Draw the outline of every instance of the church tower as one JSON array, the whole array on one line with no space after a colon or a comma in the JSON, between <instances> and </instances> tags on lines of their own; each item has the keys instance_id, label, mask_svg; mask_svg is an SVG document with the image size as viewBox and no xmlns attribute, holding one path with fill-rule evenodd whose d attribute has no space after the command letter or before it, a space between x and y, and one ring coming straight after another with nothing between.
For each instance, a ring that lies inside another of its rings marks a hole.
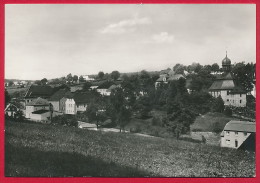
<instances>
[{"instance_id":1,"label":"church tower","mask_svg":"<svg viewBox=\"0 0 260 183\"><path fill-rule=\"evenodd\" d=\"M231 60L227 57L227 53L226 51L226 56L222 61L222 67L224 72L230 72L231 70Z\"/></svg>"}]
</instances>

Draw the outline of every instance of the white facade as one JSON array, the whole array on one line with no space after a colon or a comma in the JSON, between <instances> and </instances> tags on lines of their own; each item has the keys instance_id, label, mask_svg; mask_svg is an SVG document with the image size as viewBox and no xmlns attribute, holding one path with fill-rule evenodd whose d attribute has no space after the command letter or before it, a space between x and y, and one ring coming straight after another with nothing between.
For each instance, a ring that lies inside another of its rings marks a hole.
<instances>
[{"instance_id":1,"label":"white facade","mask_svg":"<svg viewBox=\"0 0 260 183\"><path fill-rule=\"evenodd\" d=\"M32 113L30 117L31 120L38 121L47 121L48 119L49 117L50 119L50 112L49 111L44 113L38 114L34 114Z\"/></svg>"},{"instance_id":2,"label":"white facade","mask_svg":"<svg viewBox=\"0 0 260 183\"><path fill-rule=\"evenodd\" d=\"M211 91L210 94L214 97L218 97L220 95L224 102L224 105L229 105L239 107L246 107L246 94L235 94L230 91L226 90L220 90L218 91Z\"/></svg>"},{"instance_id":3,"label":"white facade","mask_svg":"<svg viewBox=\"0 0 260 183\"><path fill-rule=\"evenodd\" d=\"M78 112L83 112L87 110L87 104L78 104L76 105L77 109L76 107L77 112L80 111Z\"/></svg>"},{"instance_id":4,"label":"white facade","mask_svg":"<svg viewBox=\"0 0 260 183\"><path fill-rule=\"evenodd\" d=\"M47 110L49 110L49 106L48 105L36 106L32 106L28 105L30 106L26 106L26 110L25 117L30 119L32 115L32 112L44 109Z\"/></svg>"},{"instance_id":5,"label":"white facade","mask_svg":"<svg viewBox=\"0 0 260 183\"><path fill-rule=\"evenodd\" d=\"M240 147L242 143L246 140L251 133L249 132L230 131L223 130L225 131L222 132L221 143L221 147L225 147L234 148L236 149Z\"/></svg>"},{"instance_id":6,"label":"white facade","mask_svg":"<svg viewBox=\"0 0 260 183\"><path fill-rule=\"evenodd\" d=\"M112 92L107 89L97 89L97 93L98 91L101 95L110 96L111 93Z\"/></svg>"},{"instance_id":7,"label":"white facade","mask_svg":"<svg viewBox=\"0 0 260 183\"><path fill-rule=\"evenodd\" d=\"M87 81L91 81L95 79L88 76L89 75L84 75L83 78Z\"/></svg>"},{"instance_id":8,"label":"white facade","mask_svg":"<svg viewBox=\"0 0 260 183\"><path fill-rule=\"evenodd\" d=\"M74 100L74 99L67 98L65 102L65 114L76 114L77 112L76 104Z\"/></svg>"}]
</instances>

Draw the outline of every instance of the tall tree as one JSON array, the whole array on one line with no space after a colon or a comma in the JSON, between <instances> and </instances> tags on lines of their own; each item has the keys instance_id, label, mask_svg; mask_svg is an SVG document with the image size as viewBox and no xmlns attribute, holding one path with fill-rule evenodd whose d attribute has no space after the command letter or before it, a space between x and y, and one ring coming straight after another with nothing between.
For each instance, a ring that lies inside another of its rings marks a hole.
<instances>
[{"instance_id":1,"label":"tall tree","mask_svg":"<svg viewBox=\"0 0 260 183\"><path fill-rule=\"evenodd\" d=\"M79 76L75 75L73 77L73 82L77 82L78 81L78 77Z\"/></svg>"},{"instance_id":2,"label":"tall tree","mask_svg":"<svg viewBox=\"0 0 260 183\"><path fill-rule=\"evenodd\" d=\"M85 81L82 75L79 77L79 82L84 82Z\"/></svg>"},{"instance_id":3,"label":"tall tree","mask_svg":"<svg viewBox=\"0 0 260 183\"><path fill-rule=\"evenodd\" d=\"M101 71L98 73L98 78L101 79L103 79L105 74L103 73L105 72Z\"/></svg>"},{"instance_id":4,"label":"tall tree","mask_svg":"<svg viewBox=\"0 0 260 183\"><path fill-rule=\"evenodd\" d=\"M215 64L212 64L211 69L214 73L215 72L219 71L219 65L217 63L213 63Z\"/></svg>"},{"instance_id":5,"label":"tall tree","mask_svg":"<svg viewBox=\"0 0 260 183\"><path fill-rule=\"evenodd\" d=\"M120 76L120 73L117 71L112 71L111 76L111 77L113 80L117 80Z\"/></svg>"},{"instance_id":6,"label":"tall tree","mask_svg":"<svg viewBox=\"0 0 260 183\"><path fill-rule=\"evenodd\" d=\"M67 75L66 80L68 83L71 83L73 80L72 74L71 73Z\"/></svg>"},{"instance_id":7,"label":"tall tree","mask_svg":"<svg viewBox=\"0 0 260 183\"><path fill-rule=\"evenodd\" d=\"M43 85L46 85L48 81L46 78L43 78L41 81L42 86Z\"/></svg>"},{"instance_id":8,"label":"tall tree","mask_svg":"<svg viewBox=\"0 0 260 183\"><path fill-rule=\"evenodd\" d=\"M125 125L129 122L131 118L132 110L130 106L129 107L128 99L125 95L125 94L122 88L119 87L117 88L111 92L110 98L111 106L116 114L115 118L117 123L120 128L120 133L123 128L124 130Z\"/></svg>"}]
</instances>

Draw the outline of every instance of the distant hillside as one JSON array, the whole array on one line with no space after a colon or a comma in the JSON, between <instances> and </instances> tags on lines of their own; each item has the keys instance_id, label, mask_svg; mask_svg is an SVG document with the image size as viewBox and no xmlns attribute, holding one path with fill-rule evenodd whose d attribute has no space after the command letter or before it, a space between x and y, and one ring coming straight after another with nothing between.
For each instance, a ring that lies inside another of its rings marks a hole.
<instances>
[{"instance_id":1,"label":"distant hillside","mask_svg":"<svg viewBox=\"0 0 260 183\"><path fill-rule=\"evenodd\" d=\"M115 133L90 131L83 129L68 127L6 121L5 156L6 156L5 167L5 176L10 177L62 177L73 176L80 177L84 176L91 177L145 177L149 176L156 177L239 177L251 177L255 175L255 159L254 154L244 152L230 149L210 146L203 144L187 142L179 140L158 138L154 137L143 137L128 133Z\"/></svg>"}]
</instances>

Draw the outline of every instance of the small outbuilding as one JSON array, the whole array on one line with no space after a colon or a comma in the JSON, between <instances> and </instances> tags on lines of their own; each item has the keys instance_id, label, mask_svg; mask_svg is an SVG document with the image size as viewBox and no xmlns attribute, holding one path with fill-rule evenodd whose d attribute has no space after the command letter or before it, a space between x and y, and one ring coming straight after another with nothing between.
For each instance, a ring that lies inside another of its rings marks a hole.
<instances>
[{"instance_id":1,"label":"small outbuilding","mask_svg":"<svg viewBox=\"0 0 260 183\"><path fill-rule=\"evenodd\" d=\"M255 122L243 121L234 121L232 120L226 124L222 133L221 134L221 147L226 147L238 149L255 150L255 140L256 126Z\"/></svg>"}]
</instances>

